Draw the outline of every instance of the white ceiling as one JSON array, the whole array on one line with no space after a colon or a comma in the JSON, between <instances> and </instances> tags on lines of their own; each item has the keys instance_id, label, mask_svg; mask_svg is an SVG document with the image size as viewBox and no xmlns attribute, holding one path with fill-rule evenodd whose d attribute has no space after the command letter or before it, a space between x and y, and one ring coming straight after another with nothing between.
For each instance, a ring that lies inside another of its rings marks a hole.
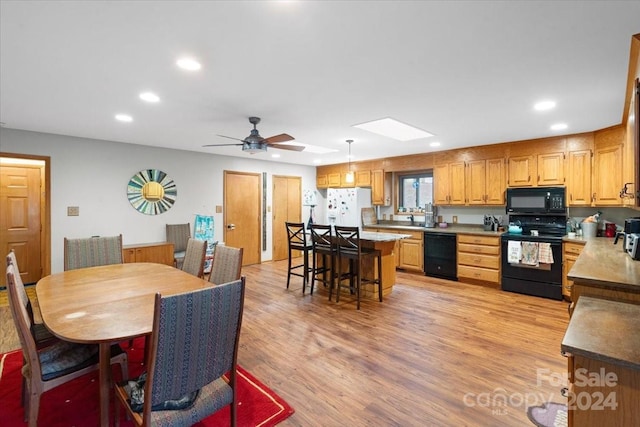
<instances>
[{"instance_id":1,"label":"white ceiling","mask_svg":"<svg viewBox=\"0 0 640 427\"><path fill-rule=\"evenodd\" d=\"M318 158L325 164L346 162L347 139L353 139L353 161L555 135L549 125L563 121L570 127L561 133L580 133L621 123L632 34L640 33L640 2L590 1L445 2L431 1L233 1L118 1L1 1L0 17L0 119L4 127L251 158L237 147L205 148L201 145L233 142L216 134L245 138L250 132L249 116L261 116L260 134L264 137L286 132L301 143L338 149L337 153L320 155L271 149L252 158L310 165ZM403 143L351 127L356 124L388 116L436 134L432 137ZM201 71L190 74L174 66L176 59L188 53L203 63ZM532 104L543 99L554 99L558 107L546 113L535 112ZM139 101L138 94L147 89L159 94L162 102L152 105ZM114 120L115 113L130 113L135 120L127 125ZM440 149L429 148L431 141L441 141Z\"/></svg>"}]
</instances>

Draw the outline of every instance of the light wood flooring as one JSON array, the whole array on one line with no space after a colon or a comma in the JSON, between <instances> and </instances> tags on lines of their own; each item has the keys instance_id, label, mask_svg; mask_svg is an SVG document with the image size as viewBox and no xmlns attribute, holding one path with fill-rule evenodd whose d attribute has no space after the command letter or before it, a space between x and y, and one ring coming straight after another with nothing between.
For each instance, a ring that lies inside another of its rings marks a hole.
<instances>
[{"instance_id":1,"label":"light wood flooring","mask_svg":"<svg viewBox=\"0 0 640 427\"><path fill-rule=\"evenodd\" d=\"M566 359L560 355L560 344L568 322L567 303L506 292L487 287L465 284L399 272L393 291L383 302L365 301L357 312L354 301L342 296L340 303L328 302L328 292L322 287L312 295L301 295L301 279L293 276L290 290L286 289L286 260L243 267L247 285L239 363L289 402L296 412L280 426L532 426L526 415L527 402L541 405L544 401L567 402L560 395L561 386L549 380L566 373Z\"/></svg>"}]
</instances>

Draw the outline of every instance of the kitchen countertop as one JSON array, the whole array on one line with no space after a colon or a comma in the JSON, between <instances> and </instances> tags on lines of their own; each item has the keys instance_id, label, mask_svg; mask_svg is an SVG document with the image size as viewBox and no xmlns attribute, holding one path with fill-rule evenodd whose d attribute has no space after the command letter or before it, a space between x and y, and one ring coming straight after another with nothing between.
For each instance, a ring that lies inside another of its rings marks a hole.
<instances>
[{"instance_id":1,"label":"kitchen countertop","mask_svg":"<svg viewBox=\"0 0 640 427\"><path fill-rule=\"evenodd\" d=\"M488 236L500 236L504 232L490 231L484 231L483 225L469 224L450 224L445 228L441 228L437 226L433 228L427 228L423 226L411 225L410 222L384 222L384 221L376 224L366 225L363 227L370 228L396 230L419 231L445 233L451 233L455 234L459 233L483 235Z\"/></svg>"},{"instance_id":2,"label":"kitchen countertop","mask_svg":"<svg viewBox=\"0 0 640 427\"><path fill-rule=\"evenodd\" d=\"M583 296L579 298L561 345L563 351L601 361L624 366L636 370L640 370L640 340L631 338L635 337L640 329L640 305Z\"/></svg>"},{"instance_id":3,"label":"kitchen countertop","mask_svg":"<svg viewBox=\"0 0 640 427\"><path fill-rule=\"evenodd\" d=\"M617 245L613 245L614 238L598 237L585 240L586 244L577 260L566 276L574 281L596 287L621 288L631 292L640 293L640 261L634 260L622 250L622 244L620 240ZM580 241L582 240L565 238L565 241Z\"/></svg>"}]
</instances>

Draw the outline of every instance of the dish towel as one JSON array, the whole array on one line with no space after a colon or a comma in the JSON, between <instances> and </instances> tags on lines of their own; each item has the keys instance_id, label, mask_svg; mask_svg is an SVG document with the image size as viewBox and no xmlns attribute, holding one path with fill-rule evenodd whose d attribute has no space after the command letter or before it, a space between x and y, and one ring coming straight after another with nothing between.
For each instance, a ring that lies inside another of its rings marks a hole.
<instances>
[{"instance_id":1,"label":"dish towel","mask_svg":"<svg viewBox=\"0 0 640 427\"><path fill-rule=\"evenodd\" d=\"M508 263L513 264L518 264L522 256L522 247L519 241L508 241Z\"/></svg>"},{"instance_id":2,"label":"dish towel","mask_svg":"<svg viewBox=\"0 0 640 427\"><path fill-rule=\"evenodd\" d=\"M551 244L549 243L539 243L539 248L538 255L540 264L541 263L552 264L554 263L553 254L551 248Z\"/></svg>"},{"instance_id":3,"label":"dish towel","mask_svg":"<svg viewBox=\"0 0 640 427\"><path fill-rule=\"evenodd\" d=\"M521 263L526 265L539 266L539 248L537 242L522 242L522 259Z\"/></svg>"}]
</instances>

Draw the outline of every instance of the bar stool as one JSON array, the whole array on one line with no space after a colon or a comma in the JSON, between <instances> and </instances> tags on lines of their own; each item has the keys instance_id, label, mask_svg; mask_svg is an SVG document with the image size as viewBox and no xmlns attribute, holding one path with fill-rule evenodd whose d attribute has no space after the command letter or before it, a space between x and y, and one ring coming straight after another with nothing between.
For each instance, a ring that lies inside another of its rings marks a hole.
<instances>
[{"instance_id":1,"label":"bar stool","mask_svg":"<svg viewBox=\"0 0 640 427\"><path fill-rule=\"evenodd\" d=\"M335 244L331 225L311 224L309 228L311 233L311 238L313 250L313 258L311 292L313 292L314 286L316 280L322 282L325 286L329 285L329 300L331 300L332 293L334 285L335 267L335 261L337 254L337 246ZM322 266L316 266L318 256L322 256ZM318 278L319 273L323 276Z\"/></svg>"},{"instance_id":2,"label":"bar stool","mask_svg":"<svg viewBox=\"0 0 640 427\"><path fill-rule=\"evenodd\" d=\"M287 282L287 290L289 287L291 275L303 277L303 284L302 293L304 294L309 278L309 274L312 272L315 265L315 260L312 267L309 267L309 254L311 254L313 249L311 242L307 242L304 223L285 222L288 238L288 259ZM296 265L292 265L292 260L295 255L294 251L302 251L303 263ZM313 292L313 284L311 290L311 295Z\"/></svg>"},{"instance_id":3,"label":"bar stool","mask_svg":"<svg viewBox=\"0 0 640 427\"><path fill-rule=\"evenodd\" d=\"M370 283L378 286L379 301L382 302L382 260L381 251L373 248L363 248L361 244L359 227L335 226L337 249L338 269L336 302L339 302L340 292L342 285L342 281L349 279L349 288L352 293L355 291L357 300L357 309L360 310L360 303L361 287L362 283ZM373 264L377 263L377 278L368 278L362 277L363 263L366 260L370 260ZM349 263L349 271L343 271L342 264L347 259Z\"/></svg>"}]
</instances>

